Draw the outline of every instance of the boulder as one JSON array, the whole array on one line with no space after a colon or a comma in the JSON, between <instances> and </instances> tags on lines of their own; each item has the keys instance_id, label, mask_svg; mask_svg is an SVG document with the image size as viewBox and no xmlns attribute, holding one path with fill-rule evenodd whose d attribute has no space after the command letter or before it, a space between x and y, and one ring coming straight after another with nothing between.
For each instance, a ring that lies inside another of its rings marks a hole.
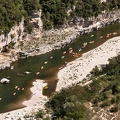
<instances>
[{"instance_id":1,"label":"boulder","mask_svg":"<svg viewBox=\"0 0 120 120\"><path fill-rule=\"evenodd\" d=\"M28 75L29 74L31 73L28 71L23 72Z\"/></svg>"},{"instance_id":2,"label":"boulder","mask_svg":"<svg viewBox=\"0 0 120 120\"><path fill-rule=\"evenodd\" d=\"M2 78L0 81L0 83L9 83L10 81L10 80L6 78Z\"/></svg>"}]
</instances>

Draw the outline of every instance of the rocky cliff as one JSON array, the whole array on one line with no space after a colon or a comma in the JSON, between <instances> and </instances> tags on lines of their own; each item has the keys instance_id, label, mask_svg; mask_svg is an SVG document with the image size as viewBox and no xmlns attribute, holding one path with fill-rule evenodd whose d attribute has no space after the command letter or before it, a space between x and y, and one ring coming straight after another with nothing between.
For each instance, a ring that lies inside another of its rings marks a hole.
<instances>
[{"instance_id":1,"label":"rocky cliff","mask_svg":"<svg viewBox=\"0 0 120 120\"><path fill-rule=\"evenodd\" d=\"M117 10L113 11L104 11L97 17L92 17L88 19L78 18L77 17L72 19L69 24L67 23L61 28L57 29L53 29L45 31L43 31L43 24L41 18L41 11L37 12L32 14L32 17L31 22L34 27L32 34L28 34L24 32L24 20L23 18L20 24L13 27L10 32L6 35L1 35L0 38L0 45L1 51L3 50L3 46L7 46L8 44L12 42L14 43L12 49L10 49L10 52L16 56L16 58L21 57L32 56L45 53L50 51L54 49L59 49L60 47L64 47L67 43L71 42L77 37L85 33L93 31L112 23L120 21L120 10Z\"/></svg>"},{"instance_id":2,"label":"rocky cliff","mask_svg":"<svg viewBox=\"0 0 120 120\"><path fill-rule=\"evenodd\" d=\"M42 23L40 20L40 30L36 29L34 29L34 32L30 35L23 41L19 45L21 52L25 53L28 56L44 53L52 50L53 49L58 49L61 47L63 47L68 43L73 41L73 39L85 33L92 32L90 31L96 30L107 25L115 22L119 22L120 20L120 10L115 10L117 11L103 11L97 18L93 17L90 18L86 20L82 18L77 18L77 17L72 19L69 24L67 23L61 28L57 29L53 29L45 31L42 31Z\"/></svg>"}]
</instances>

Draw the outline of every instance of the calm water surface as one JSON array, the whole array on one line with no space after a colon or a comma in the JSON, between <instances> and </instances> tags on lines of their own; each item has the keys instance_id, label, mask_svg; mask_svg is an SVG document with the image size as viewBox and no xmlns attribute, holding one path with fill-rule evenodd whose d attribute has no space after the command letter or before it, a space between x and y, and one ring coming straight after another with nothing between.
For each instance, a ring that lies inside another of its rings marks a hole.
<instances>
[{"instance_id":1,"label":"calm water surface","mask_svg":"<svg viewBox=\"0 0 120 120\"><path fill-rule=\"evenodd\" d=\"M94 31L88 34L85 34L78 38L72 43L71 43L67 46L66 47L59 50L55 50L49 53L44 54L39 56L30 57L25 59L21 59L12 64L14 67L14 69L7 68L6 70L2 70L0 73L0 79L4 78L3 77L11 79L9 84L0 84L0 98L2 98L0 101L0 113L9 111L15 109L17 109L25 106L21 106L22 101L29 99L31 95L30 88L31 86L32 88L32 82L36 80L37 79L42 79L46 82L48 83L48 88L43 90L43 94L49 97L51 95L52 95L56 88L57 83L58 81L57 74L59 70L59 68L65 66L66 62L68 62L72 61L76 59L76 57L73 57L73 55L69 53L69 48L71 47L73 48L73 52L80 54L79 56L80 58L81 54L86 52L100 45L106 41L106 40L115 36L116 35L112 35L108 38L106 38L107 33L111 33L115 32L119 33L116 36L120 35L120 24L116 23L118 24L111 25L101 29L97 31ZM84 42L86 42L88 43L86 47L84 48L82 48ZM24 73L25 71L29 71L30 73L29 75L25 75ZM64 56L64 58L62 58L64 50L66 53ZM43 63L46 61L48 61L47 65ZM40 72L39 76L35 74L38 72ZM21 89L15 89L15 88L17 86ZM94 43L89 43L90 41L94 41ZM103 36L102 40L101 38L100 40L100 36ZM50 59L51 56L53 56L53 59ZM44 67L41 71L41 67L44 66ZM91 38L91 35L95 35L93 36ZM16 95L12 95L15 93L16 93ZM25 88L23 91L22 88ZM81 49L81 51L78 50Z\"/></svg>"}]
</instances>

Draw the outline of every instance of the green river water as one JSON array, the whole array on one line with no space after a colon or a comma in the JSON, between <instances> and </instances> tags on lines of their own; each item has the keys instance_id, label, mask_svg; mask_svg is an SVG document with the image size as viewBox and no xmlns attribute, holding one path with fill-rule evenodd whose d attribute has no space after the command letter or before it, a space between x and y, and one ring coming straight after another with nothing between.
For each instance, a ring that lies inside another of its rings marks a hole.
<instances>
[{"instance_id":1,"label":"green river water","mask_svg":"<svg viewBox=\"0 0 120 120\"><path fill-rule=\"evenodd\" d=\"M59 70L60 67L65 66L66 63L64 62L69 62L75 60L76 58L77 57L73 57L72 54L69 53L69 48L72 47L74 52L77 53L81 54L86 52L100 45L106 41L110 38L115 37L115 36L116 35L112 35L108 38L106 37L107 33L111 33L115 32L119 33L116 36L120 36L120 25L119 23L115 23L117 24L107 26L107 27L97 30L99 31L94 31L88 34L85 34L76 39L73 43L71 43L67 46L59 50L55 50L45 54L37 56L31 57L24 59L20 59L12 64L13 67L14 65L14 69L7 68L6 70L2 70L0 73L0 79L4 78L3 77L11 79L9 84L0 84L0 98L2 98L0 101L0 113L5 112L23 107L25 107L21 105L24 100L28 100L30 98L31 94L30 89L32 86L32 82L36 80L37 79L43 79L47 84L48 82L48 88L43 90L43 94L49 97L50 96L54 93L58 81L57 74ZM83 45L84 41L88 43L86 47L82 48ZM30 73L29 75L25 75L24 73L25 71L29 71ZM65 57L64 58L60 58L63 56L63 52L66 51ZM21 89L19 90L15 89L15 86L17 86ZM91 44L89 43L90 41L94 41L95 42ZM48 61L47 65L43 63L46 61ZM38 72L40 72L39 76L35 74ZM40 69L43 65L44 67L44 69ZM103 36L102 40L101 38L100 40L100 36ZM53 59L50 59L51 56L53 56ZM13 93L16 93L16 95L13 95ZM78 50L80 49L83 48L82 49L81 51ZM94 35L92 38L91 35ZM23 91L22 88L25 88Z\"/></svg>"}]
</instances>

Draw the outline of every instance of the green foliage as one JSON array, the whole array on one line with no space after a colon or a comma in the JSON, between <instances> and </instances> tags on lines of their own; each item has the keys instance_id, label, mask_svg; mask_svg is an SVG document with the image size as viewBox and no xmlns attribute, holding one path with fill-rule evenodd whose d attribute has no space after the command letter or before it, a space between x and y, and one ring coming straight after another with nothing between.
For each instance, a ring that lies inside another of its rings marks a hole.
<instances>
[{"instance_id":1,"label":"green foliage","mask_svg":"<svg viewBox=\"0 0 120 120\"><path fill-rule=\"evenodd\" d=\"M100 108L104 108L109 107L109 111L112 112L116 112L119 110L120 106L120 54L119 56L109 60L109 64L102 67L100 71L98 68L99 67L95 67L92 73L95 75L92 75L98 77L93 79L93 82L88 85L84 86L75 85L69 88L64 89L52 96L47 104L47 108L48 106L53 112L52 116L52 120L89 120L91 119L93 114L95 114L90 111L89 107L86 107L86 105L89 101L90 102L92 103L92 107L97 107L100 111ZM108 73L109 71L109 75L104 73Z\"/></svg>"},{"instance_id":2,"label":"green foliage","mask_svg":"<svg viewBox=\"0 0 120 120\"><path fill-rule=\"evenodd\" d=\"M68 0L40 0L40 2L42 10L42 19L44 24L43 24L44 29L50 29L54 27L59 27L66 23L67 21L68 23L72 20L77 17L82 17L86 19L89 17L93 17L93 16L97 17L103 10L107 10L107 11L111 10L118 9L120 8L120 5L119 0L106 0L108 1L104 3L100 3L100 0ZM70 10L69 14L66 13Z\"/></svg>"},{"instance_id":3,"label":"green foliage","mask_svg":"<svg viewBox=\"0 0 120 120\"><path fill-rule=\"evenodd\" d=\"M42 7L42 16L44 27L44 29L50 29L55 26L55 27L59 27L59 26L64 24L67 13L66 10L66 4L60 0L49 0L43 1L45 0L40 0L40 3Z\"/></svg>"},{"instance_id":4,"label":"green foliage","mask_svg":"<svg viewBox=\"0 0 120 120\"><path fill-rule=\"evenodd\" d=\"M13 26L21 21L22 15L24 11L21 10L23 10L22 1L23 0L17 0L17 2L14 0L1 0L0 3L0 12L1 10L0 17L0 34L3 33L5 34L9 32L12 26Z\"/></svg>"},{"instance_id":5,"label":"green foliage","mask_svg":"<svg viewBox=\"0 0 120 120\"><path fill-rule=\"evenodd\" d=\"M13 49L15 44L16 43L12 41L8 44L8 48L12 48Z\"/></svg>"},{"instance_id":6,"label":"green foliage","mask_svg":"<svg viewBox=\"0 0 120 120\"><path fill-rule=\"evenodd\" d=\"M101 11L101 5L100 1L96 0L81 0L83 1L79 1L76 6L76 10L75 10L77 14L75 14L79 17L87 18L93 16L97 17L100 12L101 14L102 9Z\"/></svg>"},{"instance_id":7,"label":"green foliage","mask_svg":"<svg viewBox=\"0 0 120 120\"><path fill-rule=\"evenodd\" d=\"M89 119L89 115L90 115L88 112L88 111L84 105L83 104L82 100L80 101L81 98L85 99L84 98L83 94L82 96L83 92L81 95L81 92L78 92L78 90L84 92L81 88L80 86L75 86L72 88L63 90L59 93L54 95L47 104L47 106L51 108L53 111L53 120L59 119L62 120L85 120Z\"/></svg>"},{"instance_id":8,"label":"green foliage","mask_svg":"<svg viewBox=\"0 0 120 120\"><path fill-rule=\"evenodd\" d=\"M101 5L99 1L97 0L83 0L79 1L75 0L47 0L43 1L45 0L40 0L40 3L42 7L42 17L44 25L44 29L51 29L53 27L58 27L62 25L67 22L67 20L69 21L75 17L75 16L87 18L91 16L97 16L100 12L101 14ZM70 15L67 14L68 9L69 10L71 10Z\"/></svg>"},{"instance_id":9,"label":"green foliage","mask_svg":"<svg viewBox=\"0 0 120 120\"><path fill-rule=\"evenodd\" d=\"M29 14L32 12L40 9L39 0L23 0L24 8L26 12L27 10L28 15Z\"/></svg>"},{"instance_id":10,"label":"green foliage","mask_svg":"<svg viewBox=\"0 0 120 120\"><path fill-rule=\"evenodd\" d=\"M33 28L29 21L31 19L27 16L26 16L24 21L24 25L25 27L24 32L26 32L30 34L31 33Z\"/></svg>"},{"instance_id":11,"label":"green foliage","mask_svg":"<svg viewBox=\"0 0 120 120\"><path fill-rule=\"evenodd\" d=\"M39 3L39 1L37 0L0 0L0 12L1 10L0 15L0 34L6 34L10 31L11 27L12 27L20 22L22 18L22 16L25 16L25 21L28 21L29 23L28 17L28 13L32 12L33 11L38 10L40 6ZM25 22L26 30L26 32L27 30L30 34L31 28L30 24L27 23L27 26Z\"/></svg>"},{"instance_id":12,"label":"green foliage","mask_svg":"<svg viewBox=\"0 0 120 120\"><path fill-rule=\"evenodd\" d=\"M94 70L91 71L91 74L95 75L93 76L98 76L100 74L100 70L99 70L98 66L94 66L96 67L92 69Z\"/></svg>"},{"instance_id":13,"label":"green foliage","mask_svg":"<svg viewBox=\"0 0 120 120\"><path fill-rule=\"evenodd\" d=\"M43 118L45 113L44 112L43 110L39 110L35 115L36 120L38 118Z\"/></svg>"},{"instance_id":14,"label":"green foliage","mask_svg":"<svg viewBox=\"0 0 120 120\"><path fill-rule=\"evenodd\" d=\"M20 22L23 15L25 18L25 27L26 27L25 31L28 31L26 32L31 33L32 29L32 27L29 23L31 13L40 9L41 7L42 11L42 17L43 25L44 29L49 29L63 27L61 26L72 21L74 21L74 18L78 17L82 17L86 19L89 17L93 17L93 16L97 17L103 10L107 10L107 11L111 10L118 9L120 8L120 4L119 0L106 0L108 1L104 3L100 3L100 0L58 0L1 0L0 3L0 12L1 10L0 19L0 34L4 33L5 35L10 31L11 27L12 27Z\"/></svg>"}]
</instances>

